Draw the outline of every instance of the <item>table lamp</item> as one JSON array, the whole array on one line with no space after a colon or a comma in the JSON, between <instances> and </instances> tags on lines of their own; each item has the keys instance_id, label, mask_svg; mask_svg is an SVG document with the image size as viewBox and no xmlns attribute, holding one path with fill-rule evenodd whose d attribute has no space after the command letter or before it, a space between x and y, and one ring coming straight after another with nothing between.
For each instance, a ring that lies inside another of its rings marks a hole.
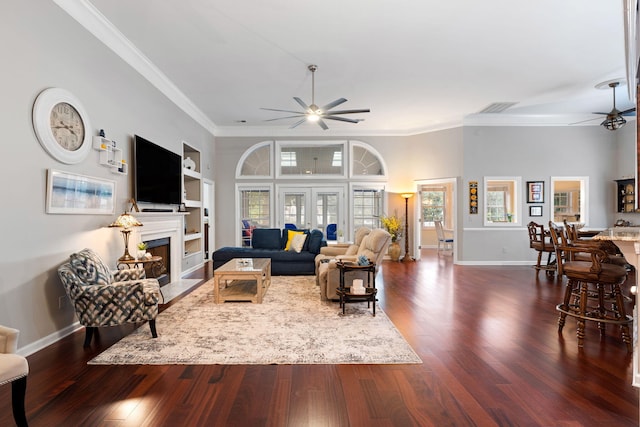
<instances>
[{"instance_id":1,"label":"table lamp","mask_svg":"<svg viewBox=\"0 0 640 427\"><path fill-rule=\"evenodd\" d=\"M415 261L409 254L409 235L408 212L408 201L413 195L413 193L402 193L401 195L405 200L405 255L401 261L404 262Z\"/></svg>"},{"instance_id":2,"label":"table lamp","mask_svg":"<svg viewBox=\"0 0 640 427\"><path fill-rule=\"evenodd\" d=\"M123 236L124 242L124 254L119 259L119 261L128 261L136 259L129 254L128 248L129 236L131 232L132 227L142 226L143 224L138 221L134 216L125 212L119 216L109 227L118 227L122 228L121 232Z\"/></svg>"}]
</instances>

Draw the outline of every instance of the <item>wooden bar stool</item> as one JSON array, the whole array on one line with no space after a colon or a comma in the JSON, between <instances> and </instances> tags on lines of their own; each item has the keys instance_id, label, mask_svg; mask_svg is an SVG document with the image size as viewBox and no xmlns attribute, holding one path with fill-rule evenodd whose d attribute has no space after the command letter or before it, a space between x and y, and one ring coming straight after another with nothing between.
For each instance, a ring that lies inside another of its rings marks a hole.
<instances>
[{"instance_id":1,"label":"wooden bar stool","mask_svg":"<svg viewBox=\"0 0 640 427\"><path fill-rule=\"evenodd\" d=\"M557 261L552 259L555 252L554 244L550 240L549 236L545 231L544 225L535 223L533 221L528 224L528 230L530 245L530 247L538 252L537 263L532 267L536 270L536 274L541 270L545 270L547 275L553 277L557 269L556 263ZM547 253L547 258L546 265L542 265L542 259L543 253Z\"/></svg>"},{"instance_id":2,"label":"wooden bar stool","mask_svg":"<svg viewBox=\"0 0 640 427\"><path fill-rule=\"evenodd\" d=\"M607 254L599 248L580 246L572 246L567 244L563 233L550 222L549 226L550 232L556 251L556 258L558 262L558 274L566 276L567 280L563 301L555 307L560 313L558 321L558 329L561 333L568 315L577 319L577 330L578 346L583 348L586 320L597 322L601 335L605 334L607 324L620 326L622 338L629 352L632 352L632 342L628 325L634 321L632 317L626 314L623 296L619 287L626 281L627 271L623 266L607 263ZM577 260L577 253L584 259L585 254L589 256L588 260Z\"/></svg>"}]
</instances>

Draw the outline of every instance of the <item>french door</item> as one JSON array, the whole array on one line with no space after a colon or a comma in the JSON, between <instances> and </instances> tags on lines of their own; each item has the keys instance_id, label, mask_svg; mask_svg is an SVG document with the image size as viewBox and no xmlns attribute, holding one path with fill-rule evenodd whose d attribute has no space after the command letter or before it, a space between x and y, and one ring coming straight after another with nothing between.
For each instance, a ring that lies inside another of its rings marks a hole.
<instances>
[{"instance_id":1,"label":"french door","mask_svg":"<svg viewBox=\"0 0 640 427\"><path fill-rule=\"evenodd\" d=\"M345 230L345 201L344 197L345 191L344 186L317 186L313 187L303 186L278 186L278 225L283 228L294 226L299 229L320 229L326 235L326 226L335 223L338 230Z\"/></svg>"}]
</instances>

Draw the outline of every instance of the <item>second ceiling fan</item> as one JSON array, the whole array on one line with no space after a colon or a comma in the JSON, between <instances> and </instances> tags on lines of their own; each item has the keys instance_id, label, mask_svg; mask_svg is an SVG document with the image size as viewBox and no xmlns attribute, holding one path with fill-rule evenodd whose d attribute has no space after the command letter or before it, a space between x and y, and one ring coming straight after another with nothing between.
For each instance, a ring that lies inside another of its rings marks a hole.
<instances>
[{"instance_id":1,"label":"second ceiling fan","mask_svg":"<svg viewBox=\"0 0 640 427\"><path fill-rule=\"evenodd\" d=\"M367 113L371 111L368 109L341 110L329 111L348 100L344 98L340 98L322 107L318 107L315 103L315 72L318 68L317 65L309 65L308 68L312 74L312 95L311 104L308 105L298 97L293 98L305 111L299 111L265 108L261 108L264 110L291 113L296 114L294 115L265 120L272 121L293 118L302 118L289 127L294 128L307 121L315 122L326 131L328 127L324 120L333 120L353 123L357 123L365 119L354 119L341 116L346 114Z\"/></svg>"}]
</instances>

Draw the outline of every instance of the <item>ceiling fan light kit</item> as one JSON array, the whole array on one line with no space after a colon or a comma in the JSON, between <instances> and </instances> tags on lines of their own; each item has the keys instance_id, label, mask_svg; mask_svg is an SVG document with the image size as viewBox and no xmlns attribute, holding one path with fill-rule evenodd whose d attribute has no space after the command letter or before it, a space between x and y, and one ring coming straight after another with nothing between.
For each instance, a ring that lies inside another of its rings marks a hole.
<instances>
[{"instance_id":1,"label":"ceiling fan light kit","mask_svg":"<svg viewBox=\"0 0 640 427\"><path fill-rule=\"evenodd\" d=\"M620 83L617 81L608 83L608 87L612 88L613 94L613 108L611 112L607 113L607 118L600 124L610 131L614 131L623 127L627 122L623 115L635 111L635 108L627 109L629 110L621 111L617 110L616 105L616 101L615 92L616 88Z\"/></svg>"},{"instance_id":2,"label":"ceiling fan light kit","mask_svg":"<svg viewBox=\"0 0 640 427\"><path fill-rule=\"evenodd\" d=\"M347 114L368 113L370 109L339 110L329 111L333 108L348 101L344 98L340 98L322 107L318 107L315 103L315 72L318 67L312 64L307 67L312 74L312 95L311 104L308 105L298 97L293 98L305 111L280 110L282 109L261 108L264 110L291 113L296 114L289 116L265 120L272 121L291 118L302 118L289 127L293 129L306 121L315 122L324 130L329 129L324 120L330 120L341 121L351 123L357 123L365 119L353 119L340 116Z\"/></svg>"}]
</instances>

